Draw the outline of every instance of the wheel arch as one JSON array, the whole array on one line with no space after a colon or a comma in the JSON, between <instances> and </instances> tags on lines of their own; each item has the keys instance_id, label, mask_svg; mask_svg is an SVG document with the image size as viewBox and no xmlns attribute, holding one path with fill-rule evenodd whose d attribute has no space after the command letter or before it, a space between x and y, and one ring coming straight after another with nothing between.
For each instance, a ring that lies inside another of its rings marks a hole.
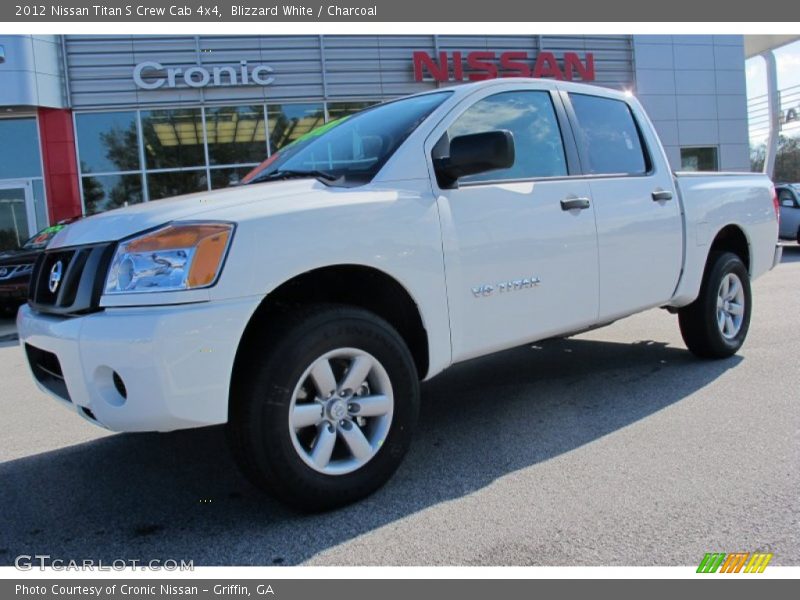
<instances>
[{"instance_id":1,"label":"wheel arch","mask_svg":"<svg viewBox=\"0 0 800 600\"><path fill-rule=\"evenodd\" d=\"M365 309L384 319L396 329L407 345L413 357L419 378L423 379L428 372L430 357L429 341L422 314L418 304L408 289L394 277L375 267L356 264L336 264L313 269L292 277L276 287L265 296L249 320L236 353L231 386L239 379L238 375L247 363L247 352L258 339L264 339L280 315L310 304L345 304Z\"/></svg>"},{"instance_id":2,"label":"wheel arch","mask_svg":"<svg viewBox=\"0 0 800 600\"><path fill-rule=\"evenodd\" d=\"M710 243L699 245L687 244L687 253L685 258L684 269L673 297L667 305L669 310L676 310L695 301L709 270L714 254L729 251L740 257L751 279L753 272L753 258L750 238L746 232L746 228L736 223L727 223L717 229L713 237L702 236L702 240L710 240Z\"/></svg>"},{"instance_id":3,"label":"wheel arch","mask_svg":"<svg viewBox=\"0 0 800 600\"><path fill-rule=\"evenodd\" d=\"M731 252L740 257L750 275L752 272L752 259L751 254L750 241L744 228L732 223L724 226L718 231L709 247L709 251L706 259L705 268L708 268L711 256L716 252Z\"/></svg>"}]
</instances>

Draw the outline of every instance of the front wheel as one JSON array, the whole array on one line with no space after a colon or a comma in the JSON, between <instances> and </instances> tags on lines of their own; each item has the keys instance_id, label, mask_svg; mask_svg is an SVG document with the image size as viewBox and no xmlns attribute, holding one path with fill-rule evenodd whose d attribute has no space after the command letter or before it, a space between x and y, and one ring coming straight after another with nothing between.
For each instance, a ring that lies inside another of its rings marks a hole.
<instances>
[{"instance_id":1,"label":"front wheel","mask_svg":"<svg viewBox=\"0 0 800 600\"><path fill-rule=\"evenodd\" d=\"M296 508L313 511L331 509L357 500L373 492L387 481L398 467L408 448L419 407L418 377L411 355L402 339L390 325L373 314L356 308L328 306L319 307L286 317L264 346L255 343L248 348L252 365L233 398L228 431L235 458L250 480L280 500Z\"/></svg>"},{"instance_id":2,"label":"front wheel","mask_svg":"<svg viewBox=\"0 0 800 600\"><path fill-rule=\"evenodd\" d=\"M743 344L748 332L752 307L750 281L746 267L738 256L729 252L711 254L701 287L700 294L694 302L679 311L679 323L682 336L689 350L696 355L705 358L726 358L736 353Z\"/></svg>"},{"instance_id":3,"label":"front wheel","mask_svg":"<svg viewBox=\"0 0 800 600\"><path fill-rule=\"evenodd\" d=\"M0 318L15 318L17 313L19 309L20 304L16 303L0 303Z\"/></svg>"}]
</instances>

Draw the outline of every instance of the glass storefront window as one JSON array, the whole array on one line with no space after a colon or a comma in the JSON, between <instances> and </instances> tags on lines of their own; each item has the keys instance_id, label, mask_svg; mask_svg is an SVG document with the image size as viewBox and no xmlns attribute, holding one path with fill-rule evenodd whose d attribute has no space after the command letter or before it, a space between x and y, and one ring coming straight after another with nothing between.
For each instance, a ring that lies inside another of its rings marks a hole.
<instances>
[{"instance_id":1,"label":"glass storefront window","mask_svg":"<svg viewBox=\"0 0 800 600\"><path fill-rule=\"evenodd\" d=\"M133 204L141 203L143 199L141 174L121 175L87 176L82 177L83 194L85 211L89 215Z\"/></svg>"},{"instance_id":2,"label":"glass storefront window","mask_svg":"<svg viewBox=\"0 0 800 600\"><path fill-rule=\"evenodd\" d=\"M212 189L219 189L236 185L257 165L252 165L254 166L232 168L212 169L211 172L211 185Z\"/></svg>"},{"instance_id":3,"label":"glass storefront window","mask_svg":"<svg viewBox=\"0 0 800 600\"><path fill-rule=\"evenodd\" d=\"M37 121L33 116L24 118L16 118L0 119L0 173L0 179L8 178L12 179L32 177L42 177Z\"/></svg>"},{"instance_id":4,"label":"glass storefront window","mask_svg":"<svg viewBox=\"0 0 800 600\"><path fill-rule=\"evenodd\" d=\"M207 178L205 169L201 170L148 173L147 177L149 196L150 201L178 195L207 190Z\"/></svg>"},{"instance_id":5,"label":"glass storefront window","mask_svg":"<svg viewBox=\"0 0 800 600\"><path fill-rule=\"evenodd\" d=\"M333 121L353 114L371 106L378 104L380 102L374 101L360 101L356 102L331 102L327 103L329 121Z\"/></svg>"},{"instance_id":6,"label":"glass storefront window","mask_svg":"<svg viewBox=\"0 0 800 600\"><path fill-rule=\"evenodd\" d=\"M322 104L269 104L267 109L268 117L271 152L275 152L293 141L324 123L324 109Z\"/></svg>"},{"instance_id":7,"label":"glass storefront window","mask_svg":"<svg viewBox=\"0 0 800 600\"><path fill-rule=\"evenodd\" d=\"M141 111L142 128L147 167L151 169L174 168L201 166L205 164L204 142L201 109L190 109Z\"/></svg>"},{"instance_id":8,"label":"glass storefront window","mask_svg":"<svg viewBox=\"0 0 800 600\"><path fill-rule=\"evenodd\" d=\"M681 169L688 171L714 171L718 170L717 147L687 147L681 149Z\"/></svg>"},{"instance_id":9,"label":"glass storefront window","mask_svg":"<svg viewBox=\"0 0 800 600\"><path fill-rule=\"evenodd\" d=\"M135 171L141 168L139 156L139 139L135 111L123 112L87 113L77 114L75 118L80 167L82 174L124 171Z\"/></svg>"},{"instance_id":10,"label":"glass storefront window","mask_svg":"<svg viewBox=\"0 0 800 600\"><path fill-rule=\"evenodd\" d=\"M0 250L14 249L19 247L28 238L30 229L27 216L25 200L25 187L0 189Z\"/></svg>"},{"instance_id":11,"label":"glass storefront window","mask_svg":"<svg viewBox=\"0 0 800 600\"><path fill-rule=\"evenodd\" d=\"M264 110L262 104L253 106L215 107L206 109L206 130L208 146L209 161L211 165L223 165L249 163L257 163L263 160L267 155Z\"/></svg>"},{"instance_id":12,"label":"glass storefront window","mask_svg":"<svg viewBox=\"0 0 800 600\"><path fill-rule=\"evenodd\" d=\"M267 157L269 145L274 152L325 123L325 104L318 103L252 104L169 109L133 110L75 113L76 134L86 213L91 214L123 205L198 191L223 188L238 184L248 172ZM376 101L342 101L328 103L329 121L348 116L380 102ZM35 119L14 119L18 121L30 121L38 153L38 138ZM38 222L40 193L34 192ZM26 159L29 163L40 164L38 154L35 160Z\"/></svg>"}]
</instances>

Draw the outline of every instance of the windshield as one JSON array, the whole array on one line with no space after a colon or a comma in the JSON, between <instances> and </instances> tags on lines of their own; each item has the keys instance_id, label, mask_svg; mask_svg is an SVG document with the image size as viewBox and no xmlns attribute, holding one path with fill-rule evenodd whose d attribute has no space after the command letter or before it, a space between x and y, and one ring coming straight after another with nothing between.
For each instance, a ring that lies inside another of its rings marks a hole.
<instances>
[{"instance_id":1,"label":"windshield","mask_svg":"<svg viewBox=\"0 0 800 600\"><path fill-rule=\"evenodd\" d=\"M308 133L282 149L253 170L243 179L243 183L255 183L259 181L306 174L317 176L329 181L337 180L341 183L360 184L371 180L402 143L451 92L440 92L411 97L376 106L332 122Z\"/></svg>"},{"instance_id":2,"label":"windshield","mask_svg":"<svg viewBox=\"0 0 800 600\"><path fill-rule=\"evenodd\" d=\"M46 228L40 231L23 244L22 248L28 250L33 250L44 249L52 238L67 225L65 224L58 224Z\"/></svg>"}]
</instances>

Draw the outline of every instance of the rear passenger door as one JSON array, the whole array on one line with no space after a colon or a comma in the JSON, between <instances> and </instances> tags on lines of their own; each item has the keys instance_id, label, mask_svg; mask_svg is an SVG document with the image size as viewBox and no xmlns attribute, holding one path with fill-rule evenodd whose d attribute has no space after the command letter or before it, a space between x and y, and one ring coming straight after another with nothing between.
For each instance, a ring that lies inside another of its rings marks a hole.
<instances>
[{"instance_id":1,"label":"rear passenger door","mask_svg":"<svg viewBox=\"0 0 800 600\"><path fill-rule=\"evenodd\" d=\"M617 97L561 92L572 122L581 159L582 170L590 186L597 224L599 260L599 320L606 321L665 303L673 294L681 272L683 257L683 227L680 206L674 187L672 174L655 139L648 140L651 131L638 122L631 104Z\"/></svg>"}]
</instances>

